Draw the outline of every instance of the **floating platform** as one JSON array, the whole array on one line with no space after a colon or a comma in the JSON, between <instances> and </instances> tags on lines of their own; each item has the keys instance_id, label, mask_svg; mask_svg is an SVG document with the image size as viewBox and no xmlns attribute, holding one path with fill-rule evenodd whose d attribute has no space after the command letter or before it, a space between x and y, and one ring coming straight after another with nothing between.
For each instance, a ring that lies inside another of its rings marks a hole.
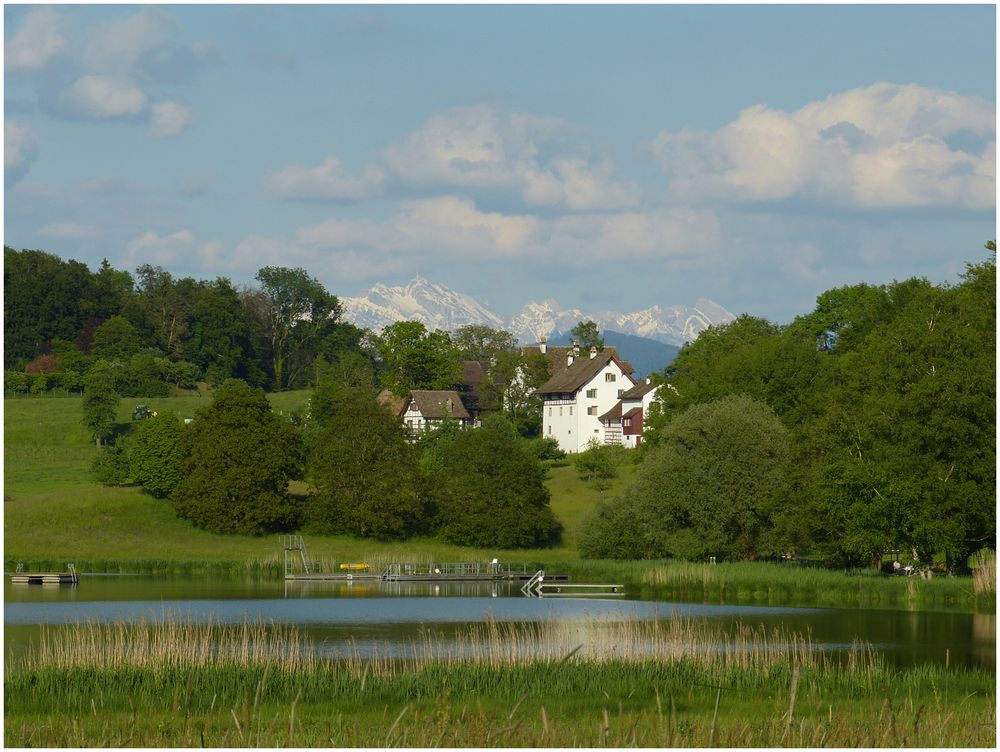
<instances>
[{"instance_id":1,"label":"floating platform","mask_svg":"<svg viewBox=\"0 0 1000 752\"><path fill-rule=\"evenodd\" d=\"M17 572L10 575L12 584L41 585L76 585L78 582L78 576L74 567L71 564L69 572L55 573L39 573Z\"/></svg>"}]
</instances>

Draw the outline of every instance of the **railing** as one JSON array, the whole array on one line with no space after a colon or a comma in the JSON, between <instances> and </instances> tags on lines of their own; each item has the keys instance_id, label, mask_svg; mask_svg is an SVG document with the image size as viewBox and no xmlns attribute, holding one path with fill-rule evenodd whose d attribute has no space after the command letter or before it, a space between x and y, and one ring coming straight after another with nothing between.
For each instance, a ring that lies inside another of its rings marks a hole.
<instances>
[{"instance_id":1,"label":"railing","mask_svg":"<svg viewBox=\"0 0 1000 752\"><path fill-rule=\"evenodd\" d=\"M387 565L381 574L382 581L390 581L410 577L437 577L490 576L498 578L509 577L516 575L526 575L528 571L527 564L517 564L494 562L473 562L441 563L427 562L425 563L393 563Z\"/></svg>"}]
</instances>

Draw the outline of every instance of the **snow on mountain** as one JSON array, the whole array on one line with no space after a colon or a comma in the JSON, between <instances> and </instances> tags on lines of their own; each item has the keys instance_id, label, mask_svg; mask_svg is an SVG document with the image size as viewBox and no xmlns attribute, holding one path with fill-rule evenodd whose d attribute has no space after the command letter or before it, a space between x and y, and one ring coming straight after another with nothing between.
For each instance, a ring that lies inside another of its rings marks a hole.
<instances>
[{"instance_id":1,"label":"snow on mountain","mask_svg":"<svg viewBox=\"0 0 1000 752\"><path fill-rule=\"evenodd\" d=\"M378 331L385 326L401 320L418 320L430 329L454 330L466 324L480 324L507 329L525 343L536 343L541 337L552 338L567 333L581 320L593 319L600 328L648 338L672 345L680 345L693 340L708 326L734 320L734 316L721 305L706 299L699 299L692 308L679 305L664 307L658 305L630 313L603 311L586 313L577 308L563 309L552 299L528 303L510 321L506 321L471 297L417 277L405 286L393 287L378 283L362 296L342 298L345 319L358 326Z\"/></svg>"},{"instance_id":2,"label":"snow on mountain","mask_svg":"<svg viewBox=\"0 0 1000 752\"><path fill-rule=\"evenodd\" d=\"M345 319L360 327L380 330L385 326L403 320L418 320L430 329L453 330L467 324L482 324L495 327L503 327L504 320L471 297L430 282L418 276L405 286L393 287L378 283L363 296L342 298Z\"/></svg>"}]
</instances>

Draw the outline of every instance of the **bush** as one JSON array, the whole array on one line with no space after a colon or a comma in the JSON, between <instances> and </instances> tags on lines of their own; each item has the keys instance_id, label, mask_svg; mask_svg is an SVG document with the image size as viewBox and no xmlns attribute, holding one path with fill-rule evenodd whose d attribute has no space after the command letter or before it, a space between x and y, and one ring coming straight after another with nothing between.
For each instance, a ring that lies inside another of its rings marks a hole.
<instances>
[{"instance_id":1,"label":"bush","mask_svg":"<svg viewBox=\"0 0 1000 752\"><path fill-rule=\"evenodd\" d=\"M603 559L632 559L655 558L655 552L646 532L648 528L636 504L625 499L613 498L599 501L589 516L583 520L578 538L578 548L582 558Z\"/></svg>"},{"instance_id":2,"label":"bush","mask_svg":"<svg viewBox=\"0 0 1000 752\"><path fill-rule=\"evenodd\" d=\"M559 446L558 440L553 437L548 436L546 437L539 437L526 440L525 446L533 456L542 461L547 461L560 460L566 458L566 453Z\"/></svg>"},{"instance_id":3,"label":"bush","mask_svg":"<svg viewBox=\"0 0 1000 752\"><path fill-rule=\"evenodd\" d=\"M129 460L133 481L143 486L145 490L157 497L167 497L179 483L181 479L179 464L181 456L181 440L184 429L183 425L172 412L166 411L140 422L137 428L129 450Z\"/></svg>"},{"instance_id":4,"label":"bush","mask_svg":"<svg viewBox=\"0 0 1000 752\"><path fill-rule=\"evenodd\" d=\"M603 480L609 480L615 478L622 463L626 461L628 450L621 446L602 444L595 439L591 439L586 450L573 456L573 463L580 478L588 481Z\"/></svg>"},{"instance_id":5,"label":"bush","mask_svg":"<svg viewBox=\"0 0 1000 752\"><path fill-rule=\"evenodd\" d=\"M28 392L30 384L30 378L26 373L19 371L4 371L4 386L5 392L9 392L17 394L24 394Z\"/></svg>"},{"instance_id":6,"label":"bush","mask_svg":"<svg viewBox=\"0 0 1000 752\"><path fill-rule=\"evenodd\" d=\"M91 466L91 475L95 481L107 486L120 486L129 484L131 480L131 474L127 449L124 442L120 442L103 448L94 459Z\"/></svg>"}]
</instances>

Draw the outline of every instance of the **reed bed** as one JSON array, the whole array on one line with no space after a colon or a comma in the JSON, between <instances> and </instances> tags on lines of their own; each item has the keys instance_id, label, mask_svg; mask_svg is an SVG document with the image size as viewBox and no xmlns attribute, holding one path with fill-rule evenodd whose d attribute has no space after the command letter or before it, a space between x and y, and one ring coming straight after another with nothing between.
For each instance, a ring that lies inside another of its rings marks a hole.
<instances>
[{"instance_id":1,"label":"reed bed","mask_svg":"<svg viewBox=\"0 0 1000 752\"><path fill-rule=\"evenodd\" d=\"M695 619L550 622L522 625L495 619L453 635L422 633L402 657L389 651L366 657L357 647L341 657L321 656L295 627L278 624L195 624L175 616L137 624L82 623L43 630L27 652L5 664L5 742L10 746L316 746L320 747L645 746L993 746L995 742L995 677L988 673L928 666L905 669L888 668L868 646L856 645L838 662L815 648L806 636L745 626L723 631Z\"/></svg>"},{"instance_id":2,"label":"reed bed","mask_svg":"<svg viewBox=\"0 0 1000 752\"><path fill-rule=\"evenodd\" d=\"M995 554L993 550L986 548L975 553L971 558L970 564L973 571L973 578L974 590L977 595L996 595L996 578L997 572Z\"/></svg>"}]
</instances>

